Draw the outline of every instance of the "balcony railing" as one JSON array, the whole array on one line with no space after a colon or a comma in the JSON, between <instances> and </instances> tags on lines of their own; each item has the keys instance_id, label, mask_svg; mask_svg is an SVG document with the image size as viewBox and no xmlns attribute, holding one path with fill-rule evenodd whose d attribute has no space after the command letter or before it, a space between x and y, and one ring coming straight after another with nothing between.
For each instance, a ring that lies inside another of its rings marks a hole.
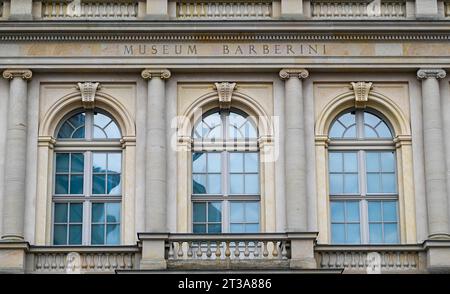
<instances>
[{"instance_id":1,"label":"balcony railing","mask_svg":"<svg viewBox=\"0 0 450 294\"><path fill-rule=\"evenodd\" d=\"M203 20L214 19L218 20L223 19L269 19L273 17L273 9L272 0L234 1L219 0L213 1L203 1L181 0L176 2L176 18L181 19Z\"/></svg>"},{"instance_id":2,"label":"balcony railing","mask_svg":"<svg viewBox=\"0 0 450 294\"><path fill-rule=\"evenodd\" d=\"M139 3L135 0L108 1L100 0L83 0L79 1L67 0L44 0L42 3L42 11L41 18L44 20L90 19L97 20L130 20L137 19L138 15L138 9Z\"/></svg>"},{"instance_id":3,"label":"balcony railing","mask_svg":"<svg viewBox=\"0 0 450 294\"><path fill-rule=\"evenodd\" d=\"M370 18L393 19L401 19L406 18L407 14L406 7L406 0L376 1L369 2L362 0L332 1L334 0L313 0L311 3L311 17L317 19L355 19Z\"/></svg>"},{"instance_id":4,"label":"balcony railing","mask_svg":"<svg viewBox=\"0 0 450 294\"><path fill-rule=\"evenodd\" d=\"M370 246L352 245L345 246L327 245L317 245L314 250L318 268L327 269L331 269L342 268L346 271L365 272L372 262L378 263L381 268L381 272L397 272L412 271L419 272L425 269L423 247L419 245L398 245L390 246L374 245ZM379 256L379 260L371 261L368 257L369 253L374 253Z\"/></svg>"},{"instance_id":5,"label":"balcony railing","mask_svg":"<svg viewBox=\"0 0 450 294\"><path fill-rule=\"evenodd\" d=\"M79 269L81 273L113 273L117 270L130 270L138 268L139 260L139 254L140 250L135 246L99 247L63 247L49 246L43 247L39 246L30 248L29 252L27 256L28 271L38 273L68 273L69 271ZM72 260L69 255L75 256Z\"/></svg>"}]
</instances>

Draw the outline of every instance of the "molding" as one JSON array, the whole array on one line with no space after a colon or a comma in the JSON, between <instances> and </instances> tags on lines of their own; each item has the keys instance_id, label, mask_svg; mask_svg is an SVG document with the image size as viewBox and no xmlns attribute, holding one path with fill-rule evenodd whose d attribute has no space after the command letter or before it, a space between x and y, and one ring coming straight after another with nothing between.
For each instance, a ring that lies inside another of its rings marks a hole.
<instances>
[{"instance_id":1,"label":"molding","mask_svg":"<svg viewBox=\"0 0 450 294\"><path fill-rule=\"evenodd\" d=\"M366 108L368 102L369 94L372 89L372 82L351 82L350 90L354 90L355 100L355 108Z\"/></svg>"},{"instance_id":2,"label":"molding","mask_svg":"<svg viewBox=\"0 0 450 294\"><path fill-rule=\"evenodd\" d=\"M7 79L20 78L24 79L25 80L30 80L32 77L32 71L27 69L8 69L3 72L3 78Z\"/></svg>"},{"instance_id":3,"label":"molding","mask_svg":"<svg viewBox=\"0 0 450 294\"><path fill-rule=\"evenodd\" d=\"M215 83L215 88L217 92L219 99L219 105L220 109L230 109L233 92L236 86L236 83L222 82L220 83Z\"/></svg>"},{"instance_id":4,"label":"molding","mask_svg":"<svg viewBox=\"0 0 450 294\"><path fill-rule=\"evenodd\" d=\"M95 99L96 91L100 89L100 83L96 82L87 82L81 83L77 83L77 89L80 90L82 103L84 108L87 109L94 109L95 105Z\"/></svg>"},{"instance_id":5,"label":"molding","mask_svg":"<svg viewBox=\"0 0 450 294\"><path fill-rule=\"evenodd\" d=\"M169 79L171 76L171 72L167 69L144 69L141 73L142 78L145 79L151 79L157 77L155 78L165 79Z\"/></svg>"},{"instance_id":6,"label":"molding","mask_svg":"<svg viewBox=\"0 0 450 294\"><path fill-rule=\"evenodd\" d=\"M301 79L305 79L305 78L309 77L309 72L305 69L282 69L279 73L280 78L283 80L285 80L293 77Z\"/></svg>"},{"instance_id":7,"label":"molding","mask_svg":"<svg viewBox=\"0 0 450 294\"><path fill-rule=\"evenodd\" d=\"M417 72L417 78L420 79L424 79L433 78L440 79L445 78L446 74L446 71L442 69L419 69Z\"/></svg>"}]
</instances>

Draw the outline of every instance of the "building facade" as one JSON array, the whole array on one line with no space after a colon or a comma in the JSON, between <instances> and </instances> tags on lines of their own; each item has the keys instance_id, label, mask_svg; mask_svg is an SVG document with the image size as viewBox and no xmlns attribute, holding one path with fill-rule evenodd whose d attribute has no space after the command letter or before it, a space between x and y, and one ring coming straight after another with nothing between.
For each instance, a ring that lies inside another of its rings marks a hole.
<instances>
[{"instance_id":1,"label":"building facade","mask_svg":"<svg viewBox=\"0 0 450 294\"><path fill-rule=\"evenodd\" d=\"M0 271L29 273L169 271L214 270L259 271L420 273L450 270L450 81L445 72L450 68L450 2L438 0L368 0L336 1L314 0L50 0L0 0L0 212Z\"/></svg>"}]
</instances>

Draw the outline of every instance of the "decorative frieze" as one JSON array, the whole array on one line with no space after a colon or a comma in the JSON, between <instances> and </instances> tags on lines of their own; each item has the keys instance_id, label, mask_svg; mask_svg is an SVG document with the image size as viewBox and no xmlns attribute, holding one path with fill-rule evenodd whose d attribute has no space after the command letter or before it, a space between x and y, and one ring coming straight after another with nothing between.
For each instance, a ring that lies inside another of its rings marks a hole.
<instances>
[{"instance_id":1,"label":"decorative frieze","mask_svg":"<svg viewBox=\"0 0 450 294\"><path fill-rule=\"evenodd\" d=\"M100 84L97 82L86 82L82 83L78 83L77 89L80 90L82 101L82 103L85 109L93 109L95 106L95 97L96 93L100 88Z\"/></svg>"},{"instance_id":2,"label":"decorative frieze","mask_svg":"<svg viewBox=\"0 0 450 294\"><path fill-rule=\"evenodd\" d=\"M420 79L424 79L433 78L440 79L445 78L446 74L445 70L441 69L419 69L417 73L417 78Z\"/></svg>"},{"instance_id":3,"label":"decorative frieze","mask_svg":"<svg viewBox=\"0 0 450 294\"><path fill-rule=\"evenodd\" d=\"M220 83L215 83L215 88L217 91L219 99L219 105L221 109L229 109L231 106L231 101L233 92L236 86L236 83L222 82Z\"/></svg>"},{"instance_id":4,"label":"decorative frieze","mask_svg":"<svg viewBox=\"0 0 450 294\"><path fill-rule=\"evenodd\" d=\"M145 79L151 79L156 77L159 78L164 79L168 79L171 77L171 73L169 70L165 69L144 69L141 73L142 78Z\"/></svg>"},{"instance_id":5,"label":"decorative frieze","mask_svg":"<svg viewBox=\"0 0 450 294\"><path fill-rule=\"evenodd\" d=\"M8 69L3 72L3 78L8 79L12 79L17 77L21 78L25 80L30 80L32 77L32 72L31 70L23 69Z\"/></svg>"},{"instance_id":6,"label":"decorative frieze","mask_svg":"<svg viewBox=\"0 0 450 294\"><path fill-rule=\"evenodd\" d=\"M287 79L294 77L301 79L304 79L308 77L309 76L309 72L305 69L282 69L279 73L280 78L284 80Z\"/></svg>"},{"instance_id":7,"label":"decorative frieze","mask_svg":"<svg viewBox=\"0 0 450 294\"><path fill-rule=\"evenodd\" d=\"M354 91L355 101L355 108L365 108L367 104L369 96L369 94L372 88L372 82L351 82L351 84L350 89Z\"/></svg>"}]
</instances>

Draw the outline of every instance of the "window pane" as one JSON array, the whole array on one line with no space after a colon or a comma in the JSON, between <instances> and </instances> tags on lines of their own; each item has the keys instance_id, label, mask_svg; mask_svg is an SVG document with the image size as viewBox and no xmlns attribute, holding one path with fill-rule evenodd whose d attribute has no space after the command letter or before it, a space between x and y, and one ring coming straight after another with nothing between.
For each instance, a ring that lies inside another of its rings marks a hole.
<instances>
[{"instance_id":1,"label":"window pane","mask_svg":"<svg viewBox=\"0 0 450 294\"><path fill-rule=\"evenodd\" d=\"M383 221L388 222L397 222L397 202L395 201L383 201Z\"/></svg>"},{"instance_id":2,"label":"window pane","mask_svg":"<svg viewBox=\"0 0 450 294\"><path fill-rule=\"evenodd\" d=\"M95 223L103 223L105 220L105 215L104 204L102 203L93 203L92 206L92 222Z\"/></svg>"},{"instance_id":3,"label":"window pane","mask_svg":"<svg viewBox=\"0 0 450 294\"><path fill-rule=\"evenodd\" d=\"M54 239L53 241L54 245L66 245L67 243L67 226L65 225L55 225L54 228Z\"/></svg>"},{"instance_id":4,"label":"window pane","mask_svg":"<svg viewBox=\"0 0 450 294\"><path fill-rule=\"evenodd\" d=\"M231 202L230 205L230 222L235 223L244 222L244 207L243 203L239 202Z\"/></svg>"},{"instance_id":5,"label":"window pane","mask_svg":"<svg viewBox=\"0 0 450 294\"><path fill-rule=\"evenodd\" d=\"M193 194L206 194L206 175L193 175Z\"/></svg>"},{"instance_id":6,"label":"window pane","mask_svg":"<svg viewBox=\"0 0 450 294\"><path fill-rule=\"evenodd\" d=\"M120 138L121 136L120 130L115 122L111 122L104 130L108 137L109 138Z\"/></svg>"},{"instance_id":7,"label":"window pane","mask_svg":"<svg viewBox=\"0 0 450 294\"><path fill-rule=\"evenodd\" d=\"M246 222L258 222L259 224L259 203L255 202L250 202L246 203L246 212L245 210L246 218Z\"/></svg>"},{"instance_id":8,"label":"window pane","mask_svg":"<svg viewBox=\"0 0 450 294\"><path fill-rule=\"evenodd\" d=\"M378 133L381 138L392 138L392 135L390 130L387 125L383 122L384 123L380 123L376 128L376 129Z\"/></svg>"},{"instance_id":9,"label":"window pane","mask_svg":"<svg viewBox=\"0 0 450 294\"><path fill-rule=\"evenodd\" d=\"M70 194L83 194L83 175L71 175L70 180Z\"/></svg>"},{"instance_id":10,"label":"window pane","mask_svg":"<svg viewBox=\"0 0 450 294\"><path fill-rule=\"evenodd\" d=\"M343 192L343 175L339 174L330 174L330 193L333 194L342 194Z\"/></svg>"},{"instance_id":11,"label":"window pane","mask_svg":"<svg viewBox=\"0 0 450 294\"><path fill-rule=\"evenodd\" d=\"M69 154L67 153L57 153L56 156L56 172L62 172L67 173L69 170Z\"/></svg>"},{"instance_id":12,"label":"window pane","mask_svg":"<svg viewBox=\"0 0 450 294\"><path fill-rule=\"evenodd\" d=\"M343 135L344 138L355 138L356 136L356 128L357 127L353 126L349 128L348 128Z\"/></svg>"},{"instance_id":13,"label":"window pane","mask_svg":"<svg viewBox=\"0 0 450 294\"><path fill-rule=\"evenodd\" d=\"M230 153L230 172L242 172L244 171L243 164L243 153Z\"/></svg>"},{"instance_id":14,"label":"window pane","mask_svg":"<svg viewBox=\"0 0 450 294\"><path fill-rule=\"evenodd\" d=\"M107 212L106 216L108 224L109 223L119 223L120 221L120 212L121 204L119 203L108 203L107 206Z\"/></svg>"},{"instance_id":15,"label":"window pane","mask_svg":"<svg viewBox=\"0 0 450 294\"><path fill-rule=\"evenodd\" d=\"M342 159L343 161L343 157L342 153L332 152L330 152L329 155L329 171L332 172L342 172L343 170L343 164Z\"/></svg>"},{"instance_id":16,"label":"window pane","mask_svg":"<svg viewBox=\"0 0 450 294\"><path fill-rule=\"evenodd\" d=\"M233 233L244 233L245 231L244 225L242 224L231 224L230 227L230 232Z\"/></svg>"},{"instance_id":17,"label":"window pane","mask_svg":"<svg viewBox=\"0 0 450 294\"><path fill-rule=\"evenodd\" d=\"M381 212L381 201L370 201L368 202L369 222L378 222L382 221Z\"/></svg>"},{"instance_id":18,"label":"window pane","mask_svg":"<svg viewBox=\"0 0 450 294\"><path fill-rule=\"evenodd\" d=\"M107 225L106 240L106 244L115 245L119 244L120 242L120 225L116 224L112 225Z\"/></svg>"},{"instance_id":19,"label":"window pane","mask_svg":"<svg viewBox=\"0 0 450 294\"><path fill-rule=\"evenodd\" d=\"M339 117L339 120L344 126L348 127L356 123L355 113L353 112L349 112L344 114Z\"/></svg>"},{"instance_id":20,"label":"window pane","mask_svg":"<svg viewBox=\"0 0 450 294\"><path fill-rule=\"evenodd\" d=\"M75 139L81 139L85 138L85 127L82 127L78 128L74 133L73 131L72 138Z\"/></svg>"},{"instance_id":21,"label":"window pane","mask_svg":"<svg viewBox=\"0 0 450 294\"><path fill-rule=\"evenodd\" d=\"M72 153L71 156L71 172L78 173L83 173L84 171L84 155L81 153Z\"/></svg>"},{"instance_id":22,"label":"window pane","mask_svg":"<svg viewBox=\"0 0 450 294\"><path fill-rule=\"evenodd\" d=\"M358 193L358 178L356 174L345 174L344 177L344 193L349 194L354 194Z\"/></svg>"},{"instance_id":23,"label":"window pane","mask_svg":"<svg viewBox=\"0 0 450 294\"><path fill-rule=\"evenodd\" d=\"M359 222L360 217L359 216L359 202L355 201L347 201L346 204L347 220L345 221L350 222Z\"/></svg>"},{"instance_id":24,"label":"window pane","mask_svg":"<svg viewBox=\"0 0 450 294\"><path fill-rule=\"evenodd\" d=\"M221 178L220 174L215 174L213 175L208 175L208 186L207 193L210 194L220 194L221 192Z\"/></svg>"},{"instance_id":25,"label":"window pane","mask_svg":"<svg viewBox=\"0 0 450 294\"><path fill-rule=\"evenodd\" d=\"M332 224L331 227L331 235L332 243L336 244L340 244L345 243L345 229L344 224Z\"/></svg>"},{"instance_id":26,"label":"window pane","mask_svg":"<svg viewBox=\"0 0 450 294\"><path fill-rule=\"evenodd\" d=\"M378 174L367 174L367 187L368 193L374 193L381 192L380 183L380 175Z\"/></svg>"},{"instance_id":27,"label":"window pane","mask_svg":"<svg viewBox=\"0 0 450 294\"><path fill-rule=\"evenodd\" d=\"M207 168L209 173L220 173L221 171L221 154L219 153L208 153Z\"/></svg>"},{"instance_id":28,"label":"window pane","mask_svg":"<svg viewBox=\"0 0 450 294\"><path fill-rule=\"evenodd\" d=\"M383 242L382 237L382 225L380 224L369 224L369 239L370 243L381 243Z\"/></svg>"},{"instance_id":29,"label":"window pane","mask_svg":"<svg viewBox=\"0 0 450 294\"><path fill-rule=\"evenodd\" d=\"M58 139L69 138L71 138L71 135L74 129L73 127L66 122L66 123L63 124L60 129L57 136Z\"/></svg>"},{"instance_id":30,"label":"window pane","mask_svg":"<svg viewBox=\"0 0 450 294\"><path fill-rule=\"evenodd\" d=\"M107 168L106 160L107 154L105 153L93 153L93 172L96 173L102 173L106 172Z\"/></svg>"},{"instance_id":31,"label":"window pane","mask_svg":"<svg viewBox=\"0 0 450 294\"><path fill-rule=\"evenodd\" d=\"M208 222L221 222L221 203L219 202L212 202L208 203Z\"/></svg>"},{"instance_id":32,"label":"window pane","mask_svg":"<svg viewBox=\"0 0 450 294\"><path fill-rule=\"evenodd\" d=\"M259 231L259 224L246 224L245 227L245 232L248 233L258 233Z\"/></svg>"},{"instance_id":33,"label":"window pane","mask_svg":"<svg viewBox=\"0 0 450 294\"><path fill-rule=\"evenodd\" d=\"M69 219L71 223L80 223L82 222L83 210L83 205L80 203L75 204L71 203L70 206L70 219Z\"/></svg>"},{"instance_id":34,"label":"window pane","mask_svg":"<svg viewBox=\"0 0 450 294\"><path fill-rule=\"evenodd\" d=\"M78 245L82 243L82 226L81 224L79 225L70 225L69 228L69 244L74 245Z\"/></svg>"},{"instance_id":35,"label":"window pane","mask_svg":"<svg viewBox=\"0 0 450 294\"><path fill-rule=\"evenodd\" d=\"M194 203L193 206L193 222L206 222L206 203Z\"/></svg>"},{"instance_id":36,"label":"window pane","mask_svg":"<svg viewBox=\"0 0 450 294\"><path fill-rule=\"evenodd\" d=\"M367 152L366 155L366 166L367 172L378 172L380 171L379 160L379 153L371 152Z\"/></svg>"},{"instance_id":37,"label":"window pane","mask_svg":"<svg viewBox=\"0 0 450 294\"><path fill-rule=\"evenodd\" d=\"M121 186L120 184L121 180L121 176L118 174L108 174L107 178L108 180L107 194L114 195L120 195L121 193Z\"/></svg>"},{"instance_id":38,"label":"window pane","mask_svg":"<svg viewBox=\"0 0 450 294\"><path fill-rule=\"evenodd\" d=\"M258 172L258 154L256 153L246 153L245 156L245 172Z\"/></svg>"},{"instance_id":39,"label":"window pane","mask_svg":"<svg viewBox=\"0 0 450 294\"><path fill-rule=\"evenodd\" d=\"M396 185L395 174L382 174L382 181L383 193L395 193L396 191Z\"/></svg>"},{"instance_id":40,"label":"window pane","mask_svg":"<svg viewBox=\"0 0 450 294\"><path fill-rule=\"evenodd\" d=\"M92 192L94 194L105 194L106 192L106 175L102 174L99 175L95 174L93 175Z\"/></svg>"},{"instance_id":41,"label":"window pane","mask_svg":"<svg viewBox=\"0 0 450 294\"><path fill-rule=\"evenodd\" d=\"M119 153L109 153L108 156L108 173L121 173L121 154Z\"/></svg>"},{"instance_id":42,"label":"window pane","mask_svg":"<svg viewBox=\"0 0 450 294\"><path fill-rule=\"evenodd\" d=\"M67 223L67 216L68 208L66 203L57 203L55 204L54 221L56 223Z\"/></svg>"},{"instance_id":43,"label":"window pane","mask_svg":"<svg viewBox=\"0 0 450 294\"><path fill-rule=\"evenodd\" d=\"M385 224L384 227L384 233L385 243L398 243L398 236L397 227L397 223L393 224Z\"/></svg>"},{"instance_id":44,"label":"window pane","mask_svg":"<svg viewBox=\"0 0 450 294\"><path fill-rule=\"evenodd\" d=\"M68 194L68 176L66 175L56 175L55 180L55 194Z\"/></svg>"},{"instance_id":45,"label":"window pane","mask_svg":"<svg viewBox=\"0 0 450 294\"><path fill-rule=\"evenodd\" d=\"M69 122L76 128L77 128L84 125L85 123L85 113L79 113L75 115L74 115L68 119Z\"/></svg>"},{"instance_id":46,"label":"window pane","mask_svg":"<svg viewBox=\"0 0 450 294\"><path fill-rule=\"evenodd\" d=\"M383 152L379 155L381 155L381 159L382 171L385 172L395 172L395 164L394 153L392 152Z\"/></svg>"},{"instance_id":47,"label":"window pane","mask_svg":"<svg viewBox=\"0 0 450 294\"><path fill-rule=\"evenodd\" d=\"M200 224L202 225L196 224L194 224L193 227L193 233L197 233L201 234L202 233L206 233L206 224Z\"/></svg>"},{"instance_id":48,"label":"window pane","mask_svg":"<svg viewBox=\"0 0 450 294\"><path fill-rule=\"evenodd\" d=\"M105 226L103 225L92 225L91 238L91 242L93 245L104 244L105 242L104 243Z\"/></svg>"},{"instance_id":49,"label":"window pane","mask_svg":"<svg viewBox=\"0 0 450 294\"><path fill-rule=\"evenodd\" d=\"M376 116L368 112L364 112L364 123L368 124L369 126L374 127L380 122L380 119Z\"/></svg>"},{"instance_id":50,"label":"window pane","mask_svg":"<svg viewBox=\"0 0 450 294\"><path fill-rule=\"evenodd\" d=\"M193 172L196 173L202 173L206 172L206 154L204 153L193 153Z\"/></svg>"},{"instance_id":51,"label":"window pane","mask_svg":"<svg viewBox=\"0 0 450 294\"><path fill-rule=\"evenodd\" d=\"M107 137L107 136L103 129L99 128L98 126L94 126L93 134L93 138L98 139L106 139Z\"/></svg>"},{"instance_id":52,"label":"window pane","mask_svg":"<svg viewBox=\"0 0 450 294\"><path fill-rule=\"evenodd\" d=\"M348 224L347 227L347 243L352 244L359 244L360 242L360 227L359 223L357 224Z\"/></svg>"},{"instance_id":53,"label":"window pane","mask_svg":"<svg viewBox=\"0 0 450 294\"><path fill-rule=\"evenodd\" d=\"M244 179L243 175L236 175L232 174L234 175L230 175L230 190L231 194L243 194L244 192Z\"/></svg>"},{"instance_id":54,"label":"window pane","mask_svg":"<svg viewBox=\"0 0 450 294\"><path fill-rule=\"evenodd\" d=\"M332 201L331 204L331 222L344 222L345 218L344 202L342 201Z\"/></svg>"},{"instance_id":55,"label":"window pane","mask_svg":"<svg viewBox=\"0 0 450 294\"><path fill-rule=\"evenodd\" d=\"M330 138L341 138L343 135L343 131L344 133L345 129L339 122L335 122L331 128L329 134Z\"/></svg>"},{"instance_id":56,"label":"window pane","mask_svg":"<svg viewBox=\"0 0 450 294\"><path fill-rule=\"evenodd\" d=\"M219 224L208 224L208 233L216 234L221 233L221 225Z\"/></svg>"},{"instance_id":57,"label":"window pane","mask_svg":"<svg viewBox=\"0 0 450 294\"><path fill-rule=\"evenodd\" d=\"M104 128L111 120L110 118L103 114L99 113L95 113L94 118L94 124L100 126L98 127Z\"/></svg>"},{"instance_id":58,"label":"window pane","mask_svg":"<svg viewBox=\"0 0 450 294\"><path fill-rule=\"evenodd\" d=\"M357 172L358 170L358 164L357 157L357 153L351 153L345 152L347 153L343 153L344 159L344 171L347 172Z\"/></svg>"},{"instance_id":59,"label":"window pane","mask_svg":"<svg viewBox=\"0 0 450 294\"><path fill-rule=\"evenodd\" d=\"M376 132L369 126L364 126L364 134L366 138L378 138L378 136Z\"/></svg>"},{"instance_id":60,"label":"window pane","mask_svg":"<svg viewBox=\"0 0 450 294\"><path fill-rule=\"evenodd\" d=\"M252 175L245 175L245 193L248 194L258 194L259 192L259 179L258 175L254 174Z\"/></svg>"}]
</instances>

